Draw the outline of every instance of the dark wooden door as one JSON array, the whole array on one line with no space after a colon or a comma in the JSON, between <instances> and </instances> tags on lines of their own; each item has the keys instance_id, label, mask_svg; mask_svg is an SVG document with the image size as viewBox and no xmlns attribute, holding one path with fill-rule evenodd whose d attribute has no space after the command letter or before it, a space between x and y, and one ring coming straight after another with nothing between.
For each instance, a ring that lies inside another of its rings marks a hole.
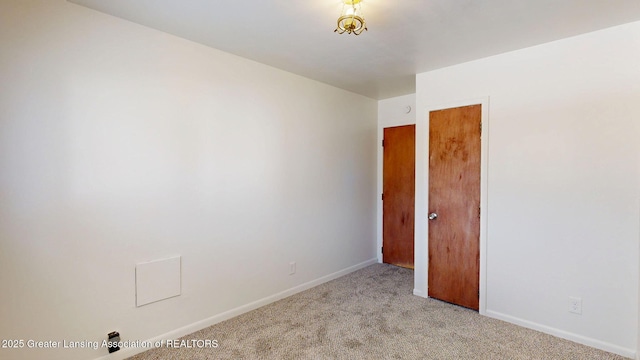
<instances>
[{"instance_id":1,"label":"dark wooden door","mask_svg":"<svg viewBox=\"0 0 640 360\"><path fill-rule=\"evenodd\" d=\"M408 125L388 128L384 128L383 153L383 262L407 268L414 269L414 215L415 193L415 125Z\"/></svg>"},{"instance_id":2,"label":"dark wooden door","mask_svg":"<svg viewBox=\"0 0 640 360\"><path fill-rule=\"evenodd\" d=\"M481 104L429 112L429 176L428 293L431 297L473 309L478 310L479 306L479 235L481 140ZM434 213L438 216L432 219Z\"/></svg>"}]
</instances>

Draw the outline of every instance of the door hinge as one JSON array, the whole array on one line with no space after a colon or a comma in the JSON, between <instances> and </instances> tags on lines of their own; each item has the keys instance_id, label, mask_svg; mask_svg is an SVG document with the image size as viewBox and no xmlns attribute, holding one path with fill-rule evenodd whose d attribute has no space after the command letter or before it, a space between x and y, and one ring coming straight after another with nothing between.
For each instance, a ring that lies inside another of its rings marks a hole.
<instances>
[{"instance_id":1,"label":"door hinge","mask_svg":"<svg viewBox=\"0 0 640 360\"><path fill-rule=\"evenodd\" d=\"M382 147L384 147L385 141L384 143L384 139L380 142L382 143Z\"/></svg>"},{"instance_id":2,"label":"door hinge","mask_svg":"<svg viewBox=\"0 0 640 360\"><path fill-rule=\"evenodd\" d=\"M480 134L482 134L482 122L480 122Z\"/></svg>"},{"instance_id":3,"label":"door hinge","mask_svg":"<svg viewBox=\"0 0 640 360\"><path fill-rule=\"evenodd\" d=\"M384 193L382 193L381 196L381 200L384 200Z\"/></svg>"},{"instance_id":4,"label":"door hinge","mask_svg":"<svg viewBox=\"0 0 640 360\"><path fill-rule=\"evenodd\" d=\"M381 247L381 253L383 253L383 247Z\"/></svg>"},{"instance_id":5,"label":"door hinge","mask_svg":"<svg viewBox=\"0 0 640 360\"><path fill-rule=\"evenodd\" d=\"M481 208L479 205L478 210L478 218L481 218Z\"/></svg>"}]
</instances>

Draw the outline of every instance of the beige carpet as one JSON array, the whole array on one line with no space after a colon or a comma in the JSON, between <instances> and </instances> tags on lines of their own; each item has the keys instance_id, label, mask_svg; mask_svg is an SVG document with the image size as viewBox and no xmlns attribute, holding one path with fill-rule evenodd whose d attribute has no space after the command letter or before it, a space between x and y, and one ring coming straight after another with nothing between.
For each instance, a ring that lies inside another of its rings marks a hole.
<instances>
[{"instance_id":1,"label":"beige carpet","mask_svg":"<svg viewBox=\"0 0 640 360\"><path fill-rule=\"evenodd\" d=\"M168 349L164 348L154 349L130 358L136 360L165 359L562 359L621 359L625 358L480 315L473 311L431 299L425 299L412 295L413 283L413 271L383 264L376 264L351 274L189 335L183 339L217 340L219 346L215 348Z\"/></svg>"}]
</instances>

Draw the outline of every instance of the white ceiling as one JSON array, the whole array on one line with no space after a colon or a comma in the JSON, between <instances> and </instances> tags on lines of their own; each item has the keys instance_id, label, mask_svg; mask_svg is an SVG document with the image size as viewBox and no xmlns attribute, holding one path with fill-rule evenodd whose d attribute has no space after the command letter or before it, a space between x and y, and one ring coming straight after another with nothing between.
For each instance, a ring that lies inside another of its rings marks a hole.
<instances>
[{"instance_id":1,"label":"white ceiling","mask_svg":"<svg viewBox=\"0 0 640 360\"><path fill-rule=\"evenodd\" d=\"M359 36L333 33L341 7L339 0L68 0L94 9L303 76L376 99L383 99L415 92L415 74L629 22L640 20L640 0L363 0L363 10L369 31Z\"/></svg>"}]
</instances>

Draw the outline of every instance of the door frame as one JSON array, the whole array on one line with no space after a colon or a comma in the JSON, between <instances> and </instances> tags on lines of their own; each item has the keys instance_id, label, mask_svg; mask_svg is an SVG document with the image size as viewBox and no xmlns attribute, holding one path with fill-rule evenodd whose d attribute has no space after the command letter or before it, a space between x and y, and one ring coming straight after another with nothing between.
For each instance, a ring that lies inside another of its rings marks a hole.
<instances>
[{"instance_id":1,"label":"door frame","mask_svg":"<svg viewBox=\"0 0 640 360\"><path fill-rule=\"evenodd\" d=\"M414 277L414 295L428 298L428 292L428 201L429 185L428 180L429 158L428 154L429 148L429 116L431 111L480 104L482 128L481 135L480 204L481 208L480 221L480 240L479 247L480 251L479 292L479 314L486 315L487 286L486 271L487 256L488 182L489 119L489 96L441 104L428 104L424 109L425 113L419 114L416 123L416 148L415 215L414 264L415 268Z\"/></svg>"}]
</instances>

